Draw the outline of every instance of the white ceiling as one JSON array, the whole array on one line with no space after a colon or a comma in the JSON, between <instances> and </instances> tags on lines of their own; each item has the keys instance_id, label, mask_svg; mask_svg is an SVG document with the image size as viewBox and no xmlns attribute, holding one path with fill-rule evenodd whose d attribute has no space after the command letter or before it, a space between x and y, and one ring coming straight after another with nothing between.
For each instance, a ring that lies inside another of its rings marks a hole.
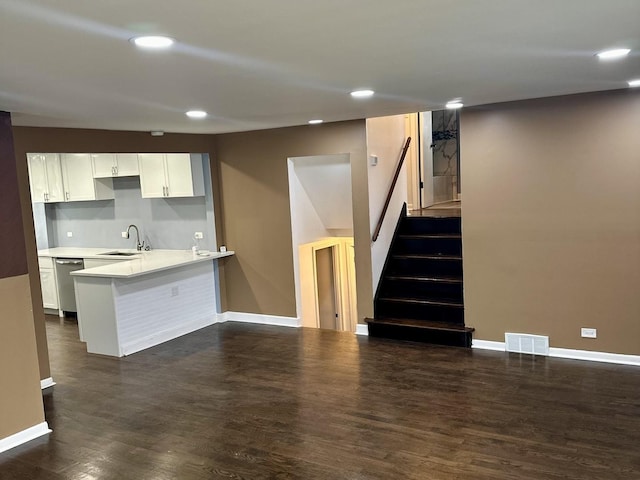
<instances>
[{"instance_id":1,"label":"white ceiling","mask_svg":"<svg viewBox=\"0 0 640 480\"><path fill-rule=\"evenodd\" d=\"M15 125L71 127L206 133L248 130L302 124L313 118L335 121L441 108L449 100L460 96L466 106L579 92L625 88L627 80L640 77L640 0L153 0L48 0L0 0L0 110L11 111ZM127 39L142 33L160 33L174 37L178 42L168 53L137 51ZM625 60L602 62L593 56L596 51L619 46L634 49ZM348 94L352 89L368 87L378 92L372 100L354 100ZM206 109L211 115L205 120L189 120L183 113L190 108Z\"/></svg>"}]
</instances>

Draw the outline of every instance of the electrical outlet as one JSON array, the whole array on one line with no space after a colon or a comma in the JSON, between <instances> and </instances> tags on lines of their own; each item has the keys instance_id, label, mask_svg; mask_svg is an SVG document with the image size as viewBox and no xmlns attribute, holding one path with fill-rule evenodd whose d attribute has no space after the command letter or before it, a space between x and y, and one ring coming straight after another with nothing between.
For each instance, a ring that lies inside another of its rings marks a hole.
<instances>
[{"instance_id":1,"label":"electrical outlet","mask_svg":"<svg viewBox=\"0 0 640 480\"><path fill-rule=\"evenodd\" d=\"M171 296L174 297L179 295L179 287L177 286L175 286L171 288Z\"/></svg>"},{"instance_id":2,"label":"electrical outlet","mask_svg":"<svg viewBox=\"0 0 640 480\"><path fill-rule=\"evenodd\" d=\"M581 337L586 338L597 338L597 329L593 328L581 328Z\"/></svg>"},{"instance_id":3,"label":"electrical outlet","mask_svg":"<svg viewBox=\"0 0 640 480\"><path fill-rule=\"evenodd\" d=\"M122 239L123 238L129 238L129 236L127 232L125 231L121 232Z\"/></svg>"},{"instance_id":4,"label":"electrical outlet","mask_svg":"<svg viewBox=\"0 0 640 480\"><path fill-rule=\"evenodd\" d=\"M72 231L68 231L67 233L67 237L69 238L73 237L73 233Z\"/></svg>"},{"instance_id":5,"label":"electrical outlet","mask_svg":"<svg viewBox=\"0 0 640 480\"><path fill-rule=\"evenodd\" d=\"M195 232L194 238L197 239L203 239L203 233L201 232Z\"/></svg>"}]
</instances>

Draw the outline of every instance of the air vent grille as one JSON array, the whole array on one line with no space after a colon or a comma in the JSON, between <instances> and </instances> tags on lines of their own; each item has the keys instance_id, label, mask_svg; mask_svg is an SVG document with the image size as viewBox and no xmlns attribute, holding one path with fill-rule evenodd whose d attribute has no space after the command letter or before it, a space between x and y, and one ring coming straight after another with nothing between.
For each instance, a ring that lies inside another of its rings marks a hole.
<instances>
[{"instance_id":1,"label":"air vent grille","mask_svg":"<svg viewBox=\"0 0 640 480\"><path fill-rule=\"evenodd\" d=\"M505 338L506 350L510 352L549 356L549 337L547 336L513 333L505 333Z\"/></svg>"}]
</instances>

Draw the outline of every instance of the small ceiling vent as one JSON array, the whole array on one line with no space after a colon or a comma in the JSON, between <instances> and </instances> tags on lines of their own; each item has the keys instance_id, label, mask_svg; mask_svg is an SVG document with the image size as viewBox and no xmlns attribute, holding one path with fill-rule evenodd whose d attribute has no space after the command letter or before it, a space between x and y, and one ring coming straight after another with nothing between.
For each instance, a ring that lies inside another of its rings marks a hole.
<instances>
[{"instance_id":1,"label":"small ceiling vent","mask_svg":"<svg viewBox=\"0 0 640 480\"><path fill-rule=\"evenodd\" d=\"M505 338L506 350L510 352L549 356L549 337L547 336L525 334L505 333Z\"/></svg>"}]
</instances>

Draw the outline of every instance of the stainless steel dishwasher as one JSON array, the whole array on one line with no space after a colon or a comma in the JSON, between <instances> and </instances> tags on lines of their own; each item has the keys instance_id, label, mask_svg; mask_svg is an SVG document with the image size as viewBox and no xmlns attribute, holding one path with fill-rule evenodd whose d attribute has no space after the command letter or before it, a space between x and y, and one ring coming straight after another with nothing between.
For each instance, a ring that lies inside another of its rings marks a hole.
<instances>
[{"instance_id":1,"label":"stainless steel dishwasher","mask_svg":"<svg viewBox=\"0 0 640 480\"><path fill-rule=\"evenodd\" d=\"M80 270L84 268L83 259L61 258L56 258L56 274L58 287L59 305L59 309L64 312L77 312L73 278L70 273L76 270Z\"/></svg>"}]
</instances>

